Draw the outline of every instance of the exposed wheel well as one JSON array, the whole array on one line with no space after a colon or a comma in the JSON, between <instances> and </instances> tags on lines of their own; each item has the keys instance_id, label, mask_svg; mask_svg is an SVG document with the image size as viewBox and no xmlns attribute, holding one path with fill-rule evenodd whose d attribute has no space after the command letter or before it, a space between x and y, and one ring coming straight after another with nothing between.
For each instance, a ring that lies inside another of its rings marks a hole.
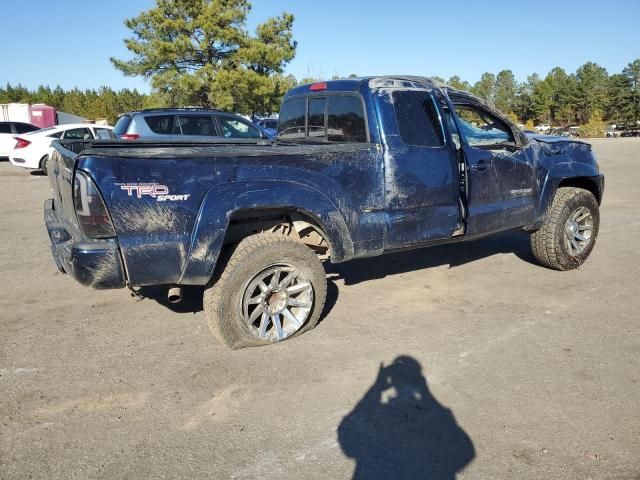
<instances>
[{"instance_id":1,"label":"exposed wheel well","mask_svg":"<svg viewBox=\"0 0 640 480\"><path fill-rule=\"evenodd\" d=\"M572 187L581 188L590 191L595 197L599 205L601 202L601 195L597 183L589 177L575 177L563 179L560 183L558 187Z\"/></svg>"},{"instance_id":2,"label":"exposed wheel well","mask_svg":"<svg viewBox=\"0 0 640 480\"><path fill-rule=\"evenodd\" d=\"M223 244L224 246L237 243L247 236L263 232L272 232L290 236L302 242L315 252L322 259L328 259L331 254L331 246L328 237L319 220L310 214L293 208L268 208L262 209L239 210L233 213L230 219Z\"/></svg>"}]
</instances>

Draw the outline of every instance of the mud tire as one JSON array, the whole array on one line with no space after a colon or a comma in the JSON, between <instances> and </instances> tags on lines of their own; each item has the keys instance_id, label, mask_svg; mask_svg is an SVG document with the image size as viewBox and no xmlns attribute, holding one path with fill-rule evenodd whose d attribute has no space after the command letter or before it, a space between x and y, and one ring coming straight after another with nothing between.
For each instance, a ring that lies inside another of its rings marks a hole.
<instances>
[{"instance_id":1,"label":"mud tire","mask_svg":"<svg viewBox=\"0 0 640 480\"><path fill-rule=\"evenodd\" d=\"M592 193L584 189L572 187L561 187L557 191L546 219L542 227L531 235L531 247L534 256L539 263L549 268L563 271L570 270L580 267L588 258L595 245L598 233L600 219L598 202ZM571 214L581 207L588 207L593 219L593 227L590 240L585 249L578 255L571 255L567 248L564 240L565 226Z\"/></svg>"}]
</instances>

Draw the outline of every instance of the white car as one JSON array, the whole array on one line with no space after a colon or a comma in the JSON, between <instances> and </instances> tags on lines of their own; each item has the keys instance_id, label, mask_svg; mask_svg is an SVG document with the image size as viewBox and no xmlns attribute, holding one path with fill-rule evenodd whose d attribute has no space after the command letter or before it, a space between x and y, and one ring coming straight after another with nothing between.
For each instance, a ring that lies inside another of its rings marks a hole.
<instances>
[{"instance_id":1,"label":"white car","mask_svg":"<svg viewBox=\"0 0 640 480\"><path fill-rule=\"evenodd\" d=\"M10 162L16 166L31 169L41 169L46 175L49 150L54 139L74 139L78 140L109 139L114 139L113 127L105 125L89 124L65 124L39 130L22 135L15 136L15 145L9 156Z\"/></svg>"}]
</instances>

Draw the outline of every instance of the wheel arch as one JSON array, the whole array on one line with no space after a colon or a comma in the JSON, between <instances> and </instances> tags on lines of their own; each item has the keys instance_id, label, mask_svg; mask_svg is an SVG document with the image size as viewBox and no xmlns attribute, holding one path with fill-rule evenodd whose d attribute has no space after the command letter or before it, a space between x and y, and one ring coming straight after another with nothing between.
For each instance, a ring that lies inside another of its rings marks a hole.
<instances>
[{"instance_id":1,"label":"wheel arch","mask_svg":"<svg viewBox=\"0 0 640 480\"><path fill-rule=\"evenodd\" d=\"M302 240L304 236L310 237L310 229L317 234L317 239L326 246L328 257L331 258L335 255L339 261L340 257L339 249L343 250L342 246L338 246L338 252L334 246L338 240L330 234L327 225L317 214L300 207L285 206L274 208L261 208L239 209L233 212L229 217L229 222L223 242L223 247L236 243L250 235L267 231L278 231L283 234Z\"/></svg>"},{"instance_id":2,"label":"wheel arch","mask_svg":"<svg viewBox=\"0 0 640 480\"><path fill-rule=\"evenodd\" d=\"M561 179L558 184L557 188L567 187L571 187L580 188L589 191L593 194L597 201L600 206L602 199L602 194L601 187L600 183L595 179L599 177L578 176L580 177L569 177Z\"/></svg>"},{"instance_id":3,"label":"wheel arch","mask_svg":"<svg viewBox=\"0 0 640 480\"><path fill-rule=\"evenodd\" d=\"M201 285L207 284L213 276L220 253L225 244L234 243L255 232L251 230L252 223L258 228L262 222L275 222L279 218L287 216L294 222L314 226L325 239L330 249L331 261L335 263L348 260L354 256L353 244L350 231L343 215L326 195L310 187L293 182L292 181L235 182L212 188L207 193L202 203L193 229L191 244L179 283ZM238 234L238 225L243 225Z\"/></svg>"},{"instance_id":4,"label":"wheel arch","mask_svg":"<svg viewBox=\"0 0 640 480\"><path fill-rule=\"evenodd\" d=\"M595 197L599 205L602 201L604 186L604 177L595 166L584 164L578 164L571 162L557 164L548 172L542 184L538 201L538 205L536 219L534 223L526 228L526 230L535 230L539 228L545 220L554 198L559 188L564 187L573 187L582 188L591 192Z\"/></svg>"}]
</instances>

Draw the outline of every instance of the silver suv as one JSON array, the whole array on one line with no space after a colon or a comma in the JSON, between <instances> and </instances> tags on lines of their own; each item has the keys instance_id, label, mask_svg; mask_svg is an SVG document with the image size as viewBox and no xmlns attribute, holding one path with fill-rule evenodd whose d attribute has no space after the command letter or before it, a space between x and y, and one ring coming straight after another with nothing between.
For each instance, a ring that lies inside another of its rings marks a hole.
<instances>
[{"instance_id":1,"label":"silver suv","mask_svg":"<svg viewBox=\"0 0 640 480\"><path fill-rule=\"evenodd\" d=\"M170 109L150 109L127 113L120 116L114 127L114 133L116 138L128 140L200 140L204 137L253 140L267 139L268 135L258 126L238 115L215 110L196 108L172 108Z\"/></svg>"}]
</instances>

